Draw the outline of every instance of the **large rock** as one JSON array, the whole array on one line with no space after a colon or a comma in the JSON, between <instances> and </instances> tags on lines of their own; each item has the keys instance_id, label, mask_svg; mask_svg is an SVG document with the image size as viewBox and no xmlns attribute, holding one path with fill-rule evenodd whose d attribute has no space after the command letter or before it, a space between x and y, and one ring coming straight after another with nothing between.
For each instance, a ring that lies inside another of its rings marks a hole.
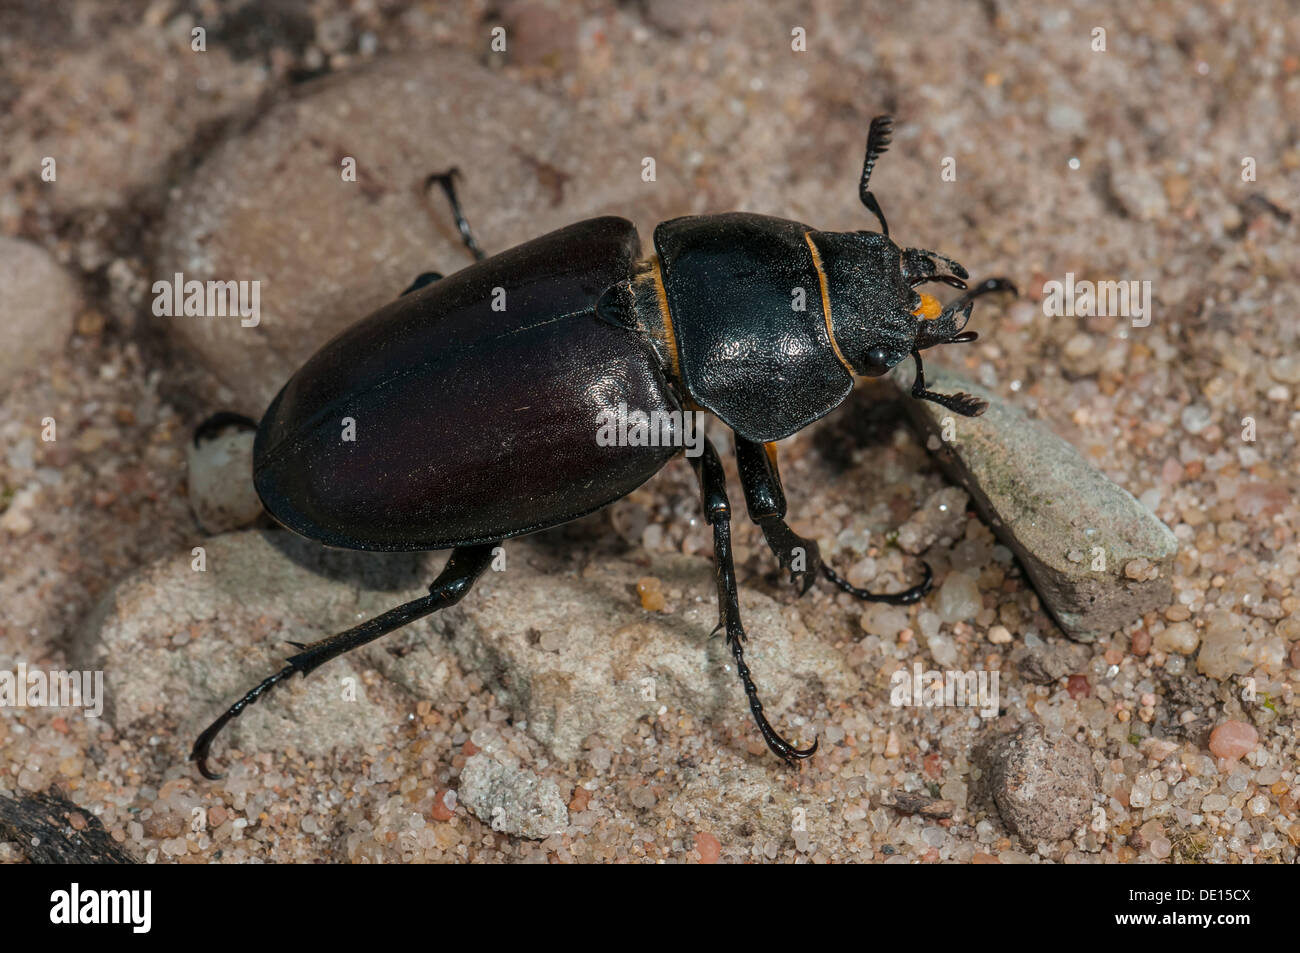
<instances>
[{"instance_id":1,"label":"large rock","mask_svg":"<svg viewBox=\"0 0 1300 953\"><path fill-rule=\"evenodd\" d=\"M712 565L696 557L664 557L646 566L619 559L603 559L581 574L566 569L542 543L507 543L505 571L488 573L460 604L398 631L325 667L307 679L295 678L237 718L223 743L250 752L292 745L307 754L365 747L400 724L413 699L445 699L457 663L480 674L532 735L562 760L574 757L591 734L616 743L664 705L689 712L704 724L728 719L750 732L748 708L723 638L708 638L717 620ZM75 665L106 669L108 716L119 729L139 724L175 729L180 758L195 734L244 691L282 666L291 641L308 642L339 631L425 593L444 557L438 554L365 554L326 549L282 531L244 531L203 540L207 571L194 571L188 551L161 560L117 585L86 622L74 647ZM744 590L740 597L749 634L748 659L775 725L809 742L816 727L797 728L796 717L822 696L842 697L853 691L849 669L837 652L805 626L796 608L783 608L764 595ZM669 592L681 590L666 614L642 610L634 584L646 574L658 576ZM385 677L367 688L361 674L375 668Z\"/></svg>"},{"instance_id":2,"label":"large rock","mask_svg":"<svg viewBox=\"0 0 1300 953\"><path fill-rule=\"evenodd\" d=\"M989 409L979 418L964 418L932 402L905 399L905 405L947 473L966 488L985 521L1022 562L1042 600L1068 635L1085 642L1122 628L1150 610L1168 605L1172 599L1171 576L1178 543L1169 529L1128 492L1111 481L1065 441L996 395L953 372L936 366L927 370L928 387L942 393L965 391L990 401ZM945 418L952 419L956 439L945 441ZM911 388L911 377L900 382L905 393ZM1096 549L1104 550L1104 568L1097 558Z\"/></svg>"},{"instance_id":3,"label":"large rock","mask_svg":"<svg viewBox=\"0 0 1300 953\"><path fill-rule=\"evenodd\" d=\"M13 377L22 371L38 366L62 348L72 330L81 300L80 292L70 275L43 249L26 241L0 236L0 388L5 387Z\"/></svg>"},{"instance_id":4,"label":"large rock","mask_svg":"<svg viewBox=\"0 0 1300 953\"><path fill-rule=\"evenodd\" d=\"M188 280L260 281L260 322L246 328L238 317L156 317L233 391L234 408L258 416L294 369L337 332L394 298L422 271L452 272L470 263L441 191L423 199L422 186L430 173L461 168L460 198L480 242L490 254L588 216L610 213L633 218L646 236L657 220L679 207L671 169L660 167L655 182L641 181L641 161L654 147L577 115L570 107L488 71L463 54L435 51L390 59L313 83L212 152L168 209L152 279L170 281L178 271ZM342 180L344 157L356 159L356 182Z\"/></svg>"}]
</instances>

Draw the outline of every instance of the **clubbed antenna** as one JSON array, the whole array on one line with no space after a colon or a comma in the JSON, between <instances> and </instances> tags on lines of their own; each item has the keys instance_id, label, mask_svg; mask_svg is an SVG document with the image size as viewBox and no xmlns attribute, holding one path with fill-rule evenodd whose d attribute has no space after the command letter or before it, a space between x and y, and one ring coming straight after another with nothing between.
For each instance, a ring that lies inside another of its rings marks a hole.
<instances>
[{"instance_id":1,"label":"clubbed antenna","mask_svg":"<svg viewBox=\"0 0 1300 953\"><path fill-rule=\"evenodd\" d=\"M869 189L869 181L877 158L886 151L891 140L894 119L888 115L874 117L870 125L864 162L859 189L860 199L863 205L877 217L883 234L888 236L889 230L885 217L874 195Z\"/></svg>"}]
</instances>

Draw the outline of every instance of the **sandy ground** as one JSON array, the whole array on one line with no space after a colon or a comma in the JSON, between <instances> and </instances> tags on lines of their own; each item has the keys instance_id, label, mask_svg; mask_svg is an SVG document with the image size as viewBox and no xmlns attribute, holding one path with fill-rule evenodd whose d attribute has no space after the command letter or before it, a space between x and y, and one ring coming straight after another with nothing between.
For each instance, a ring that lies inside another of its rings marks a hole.
<instances>
[{"instance_id":1,"label":"sandy ground","mask_svg":"<svg viewBox=\"0 0 1300 953\"><path fill-rule=\"evenodd\" d=\"M356 669L386 729L318 752L262 745L220 749L229 777L205 783L185 760L192 727L216 711L163 684L153 717L87 719L74 710L6 708L0 718L0 793L15 796L56 786L136 857L149 862L334 861L1295 862L1300 835L1295 686L1300 665L1296 448L1300 422L1295 196L1300 193L1300 36L1288 3L1120 4L687 4L277 4L46 3L6 8L0 39L0 227L9 260L55 272L35 293L9 294L0 339L6 358L0 444L0 667L67 668L103 597L156 561L182 558L206 539L187 502L185 441L197 420L240 401L242 369L150 310L148 290L188 222L217 213L188 185L222 142L232 162L258 151L258 118L326 73L347 101L356 70L403 56L454 50L520 90L558 103L584 141L552 142L520 198L559 220L627 200L645 237L657 215L746 208L835 228L875 227L855 201L856 178L869 117L892 111L900 128L873 181L896 237L958 257L975 275L1009 274L1026 294L978 306L979 343L941 358L1042 421L1164 521L1179 540L1170 605L1081 647L1061 634L1016 564L972 514L925 553L940 583L957 570L977 580L978 604L874 609L821 585L798 600L750 525L736 525L742 602L764 603L833 659L826 679L770 698L773 720L823 748L800 773L783 769L756 738L733 674L716 677L726 708L665 703L611 738L597 733L563 756L529 732L511 676L447 654L440 695L418 698L370 657ZM792 522L857 584L897 589L916 569L892 537L946 482L888 387L870 386L781 448ZM523 546L529 564L579 580L626 566L620 611L670 617L695 611L705 640L710 579L677 582L670 556L709 556L690 469L679 459L625 504ZM279 219L268 182L237 180L253 211L219 220L224 260L273 255L278 237L295 244L291 270L323 323L365 313L373 287L401 289L395 275L463 263L445 226L425 249L414 228L384 264L340 265L328 251L346 229ZM981 742L1027 722L1074 740L1094 773L1085 822L1060 838L1019 838L984 789ZM1000 673L1000 715L890 705L889 673L911 663ZM1151 322L1045 315L1043 284L1066 277L1151 282ZM515 837L466 808L465 788L491 788L482 755L516 773L500 783L557 821L558 831ZM463 158L467 200L491 249L531 236L506 183L474 175L475 156ZM573 182L564 173L627 141L650 142L665 186L647 198L639 180ZM1216 758L1209 732L1227 722L1254 731L1243 758ZM663 612L644 610L631 572L667 579ZM318 321L286 326L307 354L330 334ZM232 661L252 682L275 652ZM284 640L272 606L252 639ZM105 660L109 696L132 660ZM507 28L508 53L490 52L492 27ZM62 274L79 298L43 293ZM207 52L191 52L193 27L207 27ZM22 861L23 844L5 842L0 859ZM57 159L57 181L41 180L43 158ZM393 164L418 169L422 156L401 153ZM456 619L427 630L456 638ZM564 641L561 622L537 637Z\"/></svg>"}]
</instances>

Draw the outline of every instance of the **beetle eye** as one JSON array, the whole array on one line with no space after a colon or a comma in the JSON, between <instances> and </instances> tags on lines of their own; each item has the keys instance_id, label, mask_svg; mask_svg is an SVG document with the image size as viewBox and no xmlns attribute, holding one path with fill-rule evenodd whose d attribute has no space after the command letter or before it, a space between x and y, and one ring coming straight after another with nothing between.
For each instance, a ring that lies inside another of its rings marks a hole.
<instances>
[{"instance_id":1,"label":"beetle eye","mask_svg":"<svg viewBox=\"0 0 1300 953\"><path fill-rule=\"evenodd\" d=\"M865 375L875 377L882 376L890 370L889 355L884 348L877 347L868 351L863 359L863 371Z\"/></svg>"}]
</instances>

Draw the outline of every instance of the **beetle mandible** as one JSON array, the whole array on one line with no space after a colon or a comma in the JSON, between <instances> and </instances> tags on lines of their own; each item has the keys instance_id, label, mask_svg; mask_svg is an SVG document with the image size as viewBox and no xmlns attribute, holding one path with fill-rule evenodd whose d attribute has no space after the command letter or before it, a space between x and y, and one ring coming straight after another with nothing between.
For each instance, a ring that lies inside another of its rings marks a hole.
<instances>
[{"instance_id":1,"label":"beetle mandible","mask_svg":"<svg viewBox=\"0 0 1300 953\"><path fill-rule=\"evenodd\" d=\"M195 438L233 421L256 428L253 456L255 490L272 518L298 534L337 548L382 551L452 550L428 593L350 629L298 648L285 667L247 692L197 738L190 757L210 779L210 745L223 727L276 685L465 597L503 540L562 524L608 505L642 485L680 451L681 433L650 446L602 446L595 438L601 416L620 404L673 423L684 410L707 409L731 429L748 513L803 594L819 575L860 599L910 605L930 591L931 573L903 593L874 593L852 586L821 560L817 545L789 529L774 444L832 411L852 391L855 375L880 376L911 355L917 371L911 394L970 417L984 412L985 402L965 394L943 395L927 390L919 351L940 344L975 340L965 328L976 296L1015 287L1000 277L967 289L963 266L937 252L896 246L869 182L876 161L889 144L893 121L884 115L870 122L859 200L877 218L881 231L825 232L779 218L746 213L688 216L666 221L653 231L654 254L643 258L634 225L614 216L580 222L488 258L479 248L457 198L452 171L429 177L445 190L461 236L477 262L447 277L424 273L396 300L333 338L291 377L258 423L236 414L219 413L198 427ZM730 535L731 510L722 462L708 439L692 459L714 547L720 623L759 731L771 751L792 766L815 753L818 741L799 749L770 726L746 661ZM914 289L925 282L943 282L965 292L946 306ZM340 420L363 421L364 440L340 441ZM795 288L807 291L803 311L790 305ZM507 307L492 306L504 287Z\"/></svg>"}]
</instances>

